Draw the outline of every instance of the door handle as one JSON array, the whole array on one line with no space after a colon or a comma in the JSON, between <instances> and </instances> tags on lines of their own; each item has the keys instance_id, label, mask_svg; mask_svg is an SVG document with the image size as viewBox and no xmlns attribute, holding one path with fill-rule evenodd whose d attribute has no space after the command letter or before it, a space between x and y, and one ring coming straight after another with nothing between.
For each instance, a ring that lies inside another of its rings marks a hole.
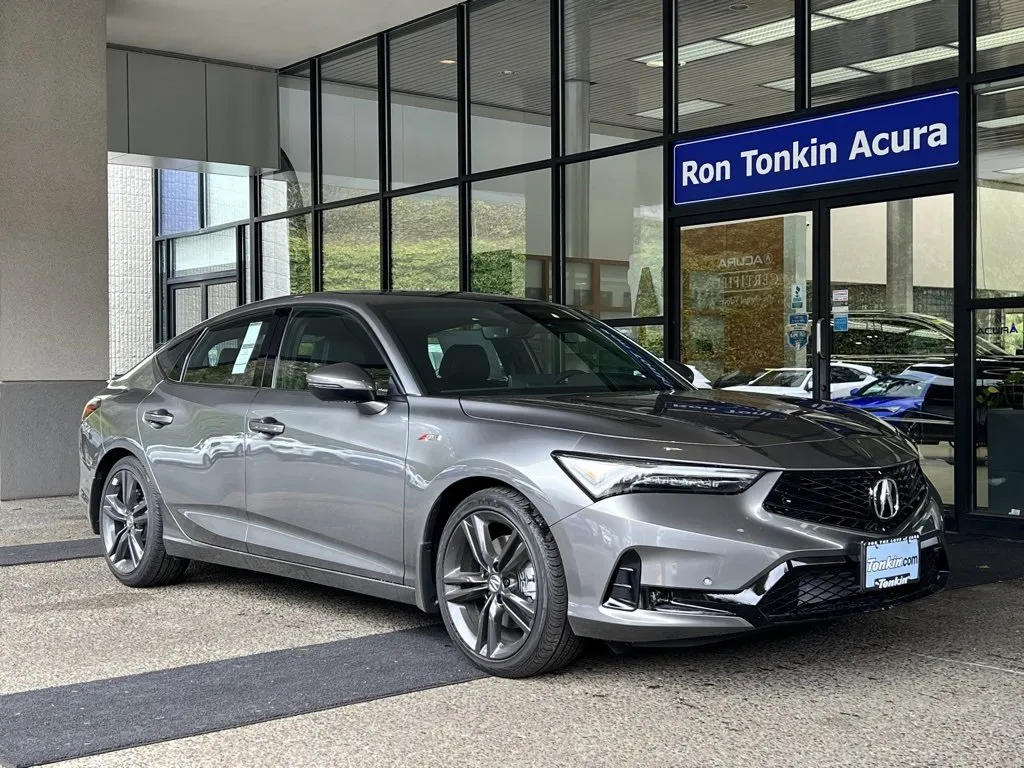
<instances>
[{"instance_id":1,"label":"door handle","mask_svg":"<svg viewBox=\"0 0 1024 768\"><path fill-rule=\"evenodd\" d=\"M271 437L282 434L285 430L285 425L270 417L262 419L251 419L248 423L249 429L254 432L269 437Z\"/></svg>"},{"instance_id":2,"label":"door handle","mask_svg":"<svg viewBox=\"0 0 1024 768\"><path fill-rule=\"evenodd\" d=\"M156 429L166 426L172 423L174 418L173 415L164 409L145 412L142 419Z\"/></svg>"},{"instance_id":3,"label":"door handle","mask_svg":"<svg viewBox=\"0 0 1024 768\"><path fill-rule=\"evenodd\" d=\"M819 318L815 323L814 343L815 345L815 355L822 360L825 357L823 345L823 334L822 332L823 324L827 320L823 318Z\"/></svg>"}]
</instances>

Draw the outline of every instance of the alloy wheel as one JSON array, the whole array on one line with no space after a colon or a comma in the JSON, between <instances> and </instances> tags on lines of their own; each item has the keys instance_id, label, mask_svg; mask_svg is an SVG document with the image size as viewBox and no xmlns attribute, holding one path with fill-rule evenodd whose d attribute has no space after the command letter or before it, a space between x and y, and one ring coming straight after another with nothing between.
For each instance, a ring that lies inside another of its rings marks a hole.
<instances>
[{"instance_id":1,"label":"alloy wheel","mask_svg":"<svg viewBox=\"0 0 1024 768\"><path fill-rule=\"evenodd\" d=\"M530 637L538 611L536 573L523 533L512 520L496 510L476 510L464 518L452 534L444 553L443 564L443 597L453 626L462 642L476 654L491 661L507 659L520 650Z\"/></svg>"},{"instance_id":2,"label":"alloy wheel","mask_svg":"<svg viewBox=\"0 0 1024 768\"><path fill-rule=\"evenodd\" d=\"M130 469L119 469L108 481L101 501L101 534L107 558L114 569L121 573L130 573L138 567L145 553L149 523L149 505L145 489L139 478Z\"/></svg>"}]
</instances>

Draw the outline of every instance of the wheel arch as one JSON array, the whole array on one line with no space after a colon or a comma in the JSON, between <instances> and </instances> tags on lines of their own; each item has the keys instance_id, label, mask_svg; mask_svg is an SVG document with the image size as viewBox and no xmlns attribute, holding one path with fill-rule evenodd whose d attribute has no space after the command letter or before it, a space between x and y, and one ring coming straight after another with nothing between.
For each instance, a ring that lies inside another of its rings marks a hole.
<instances>
[{"instance_id":1,"label":"wheel arch","mask_svg":"<svg viewBox=\"0 0 1024 768\"><path fill-rule=\"evenodd\" d=\"M461 502L478 491L492 487L508 488L521 494L535 507L537 506L530 493L505 479L481 474L462 478L450 484L442 491L429 510L422 532L417 550L416 577L416 600L419 608L429 613L437 613L437 588L434 575L437 551L441 534L447 521Z\"/></svg>"},{"instance_id":2,"label":"wheel arch","mask_svg":"<svg viewBox=\"0 0 1024 768\"><path fill-rule=\"evenodd\" d=\"M127 457L132 457L144 463L144 459L137 450L124 444L119 444L112 447L105 452L100 460L94 473L91 486L89 510L89 521L94 534L99 534L99 515L103 488L111 470L118 462Z\"/></svg>"}]
</instances>

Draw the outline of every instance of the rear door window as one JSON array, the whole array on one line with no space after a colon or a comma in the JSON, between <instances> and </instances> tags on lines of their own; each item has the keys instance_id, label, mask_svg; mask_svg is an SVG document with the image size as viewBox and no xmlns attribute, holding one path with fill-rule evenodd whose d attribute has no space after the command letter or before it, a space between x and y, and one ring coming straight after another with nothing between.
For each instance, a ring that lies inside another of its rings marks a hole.
<instances>
[{"instance_id":1,"label":"rear door window","mask_svg":"<svg viewBox=\"0 0 1024 768\"><path fill-rule=\"evenodd\" d=\"M197 343L188 358L183 379L184 383L248 387L261 386L266 359L269 336L275 317L270 313L235 319L227 323L210 328Z\"/></svg>"}]
</instances>

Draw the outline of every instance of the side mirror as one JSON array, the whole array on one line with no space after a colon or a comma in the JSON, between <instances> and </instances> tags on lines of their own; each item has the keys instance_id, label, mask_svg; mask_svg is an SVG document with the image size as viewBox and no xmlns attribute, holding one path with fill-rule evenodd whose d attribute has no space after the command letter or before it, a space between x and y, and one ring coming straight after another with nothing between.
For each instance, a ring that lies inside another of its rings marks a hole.
<instances>
[{"instance_id":1,"label":"side mirror","mask_svg":"<svg viewBox=\"0 0 1024 768\"><path fill-rule=\"evenodd\" d=\"M811 392L813 388L813 381L809 381L804 385L803 389L808 392Z\"/></svg>"},{"instance_id":2,"label":"side mirror","mask_svg":"<svg viewBox=\"0 0 1024 768\"><path fill-rule=\"evenodd\" d=\"M371 376L358 366L350 363L338 363L319 368L307 375L307 387L314 396L323 401L350 402L360 403L373 401L376 397L376 386Z\"/></svg>"},{"instance_id":3,"label":"side mirror","mask_svg":"<svg viewBox=\"0 0 1024 768\"><path fill-rule=\"evenodd\" d=\"M860 394L861 389L859 388L855 388L850 391L850 396L856 396Z\"/></svg>"},{"instance_id":4,"label":"side mirror","mask_svg":"<svg viewBox=\"0 0 1024 768\"><path fill-rule=\"evenodd\" d=\"M664 362L677 373L681 375L687 381L692 384L694 379L693 371L687 366L680 361L670 360L665 360Z\"/></svg>"}]
</instances>

